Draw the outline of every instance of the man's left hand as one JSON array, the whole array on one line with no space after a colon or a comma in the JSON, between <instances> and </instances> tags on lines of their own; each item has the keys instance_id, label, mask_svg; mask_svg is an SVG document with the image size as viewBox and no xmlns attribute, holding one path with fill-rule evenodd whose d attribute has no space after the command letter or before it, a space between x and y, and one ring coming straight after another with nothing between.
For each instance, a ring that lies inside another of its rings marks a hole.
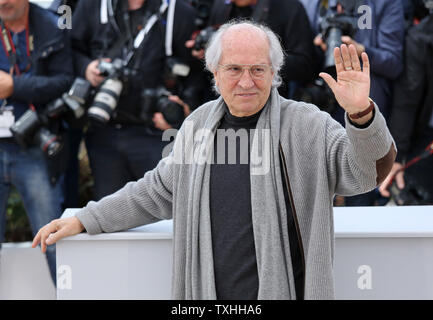
<instances>
[{"instance_id":1,"label":"man's left hand","mask_svg":"<svg viewBox=\"0 0 433 320\"><path fill-rule=\"evenodd\" d=\"M0 71L0 99L5 99L10 97L13 93L14 86L13 85L13 79L11 75L1 70Z\"/></svg>"},{"instance_id":2,"label":"man's left hand","mask_svg":"<svg viewBox=\"0 0 433 320\"><path fill-rule=\"evenodd\" d=\"M366 110L370 104L369 98L370 88L370 66L368 56L364 51L361 56L363 63L363 70L354 45L347 47L344 43L340 48L336 47L334 50L334 57L336 66L337 78L337 82L328 74L323 72L319 74L329 86L333 92L338 103L348 114L354 114ZM365 123L373 117L371 112L359 120L353 121L359 124Z\"/></svg>"}]
</instances>

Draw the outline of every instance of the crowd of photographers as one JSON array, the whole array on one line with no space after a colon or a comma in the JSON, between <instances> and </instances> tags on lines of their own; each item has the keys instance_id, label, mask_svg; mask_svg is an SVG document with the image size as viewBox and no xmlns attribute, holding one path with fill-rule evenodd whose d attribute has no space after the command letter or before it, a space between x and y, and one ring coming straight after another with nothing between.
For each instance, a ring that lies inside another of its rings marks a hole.
<instances>
[{"instance_id":1,"label":"crowd of photographers","mask_svg":"<svg viewBox=\"0 0 433 320\"><path fill-rule=\"evenodd\" d=\"M286 55L280 92L284 97L314 103L344 125L343 109L339 108L329 89L317 75L321 71L333 72L334 66L332 49L342 43L355 45L359 55L366 51L371 61L371 98L377 103L387 120L400 152L391 174L380 188L369 193L344 199L346 205L378 205L388 202L389 197L399 205L433 203L433 157L428 158L433 152L433 121L433 11L433 0L154 0L53 1L50 13L25 0L5 0L0 3L1 28L3 45L0 49L0 78L0 147L1 157L0 210L0 244L4 231L4 214L10 187L14 185L22 197L34 231L60 215L63 208L78 207L78 149L84 138L94 181L94 199L99 199L120 189L126 182L139 179L161 159L164 147L170 142L162 140L163 131L170 128L179 128L186 116L203 103L215 97L211 75L205 71L202 60L206 44L218 26L234 18L250 19L267 24L279 35ZM2 12L2 2L29 6L29 18L25 29L13 29L14 19ZM61 5L69 5L73 13L71 29L61 29L59 22L65 12ZM49 248L48 259L54 280L54 257ZM12 81L12 92L3 84Z\"/></svg>"}]
</instances>

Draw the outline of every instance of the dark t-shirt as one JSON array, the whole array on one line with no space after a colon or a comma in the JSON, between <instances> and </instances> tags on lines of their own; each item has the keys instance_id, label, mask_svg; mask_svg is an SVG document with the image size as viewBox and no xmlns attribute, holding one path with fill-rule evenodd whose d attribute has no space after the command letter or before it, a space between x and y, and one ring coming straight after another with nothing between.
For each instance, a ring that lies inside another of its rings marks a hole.
<instances>
[{"instance_id":1,"label":"dark t-shirt","mask_svg":"<svg viewBox=\"0 0 433 320\"><path fill-rule=\"evenodd\" d=\"M253 230L252 217L249 162L250 138L250 129L255 129L261 111L254 115L246 117L234 117L226 108L226 113L220 124L215 137L215 162L211 165L210 186L210 204L212 239L215 278L217 298L221 300L232 299L247 299L252 300L257 299L258 289L258 274ZM229 139L225 138L225 148L224 155L218 155L218 136L226 134L228 129L232 129L244 138L236 138L236 145L232 150L228 144ZM230 161L229 155L236 150L236 162ZM223 164L218 158L224 159Z\"/></svg>"}]
</instances>

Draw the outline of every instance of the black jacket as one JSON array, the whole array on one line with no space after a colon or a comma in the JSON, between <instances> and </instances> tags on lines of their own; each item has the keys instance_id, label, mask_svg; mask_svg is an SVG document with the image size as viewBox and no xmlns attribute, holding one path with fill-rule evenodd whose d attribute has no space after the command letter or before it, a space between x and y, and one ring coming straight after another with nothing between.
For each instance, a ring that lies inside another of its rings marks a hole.
<instances>
[{"instance_id":1,"label":"black jacket","mask_svg":"<svg viewBox=\"0 0 433 320\"><path fill-rule=\"evenodd\" d=\"M73 68L72 55L68 39L64 30L60 29L57 24L58 17L50 12L41 8L34 4L30 3L29 18L29 26L30 32L34 37L34 50L31 56L32 64L34 68L34 74L28 77L13 76L14 88L13 95L9 98L28 104L33 103L38 110L42 109L48 103L56 99L69 89L73 79Z\"/></svg>"},{"instance_id":2,"label":"black jacket","mask_svg":"<svg viewBox=\"0 0 433 320\"><path fill-rule=\"evenodd\" d=\"M285 60L285 64L281 73L284 82L293 81L304 83L312 80L314 76L314 54L313 35L308 17L302 4L297 0L259 0L252 15L253 19L258 22L267 24L280 38L286 55ZM209 24L214 25L222 24L230 19L231 10L233 10L234 5L224 0L215 0L213 6Z\"/></svg>"},{"instance_id":3,"label":"black jacket","mask_svg":"<svg viewBox=\"0 0 433 320\"><path fill-rule=\"evenodd\" d=\"M395 83L394 94L394 103L391 115L390 124L390 130L395 140L399 152L396 161L399 162L405 162L407 156L410 151L411 141L421 135L426 128L432 115L433 105L433 14L423 20L420 24L410 29L406 38L405 59L405 63L404 72Z\"/></svg>"},{"instance_id":4,"label":"black jacket","mask_svg":"<svg viewBox=\"0 0 433 320\"><path fill-rule=\"evenodd\" d=\"M128 82L128 88L123 91L116 110L118 114L112 122L127 124L145 124L139 119L140 109L140 96L143 88L153 88L163 85L163 74L166 60L165 47L165 29L167 9L161 18L153 25L142 44L143 48L133 59L139 59L137 75L131 77ZM121 29L122 21L117 21L118 13L116 8L115 22L111 21L105 25L101 24L100 13L101 1L91 0L79 1L73 16L73 26L71 34L74 53L76 74L85 78L85 71L89 63L96 59L110 56L111 49L124 34ZM185 47L185 43L190 37L194 30L194 24L195 12L189 5L181 0L176 1L173 35L173 56L180 58L192 67L190 74L187 78L182 80L183 90L194 85L194 71L201 66L191 55L190 50ZM147 12L157 12L162 2L158 0L147 0L144 5ZM195 103L185 99L190 105ZM174 92L184 98L180 92Z\"/></svg>"}]
</instances>

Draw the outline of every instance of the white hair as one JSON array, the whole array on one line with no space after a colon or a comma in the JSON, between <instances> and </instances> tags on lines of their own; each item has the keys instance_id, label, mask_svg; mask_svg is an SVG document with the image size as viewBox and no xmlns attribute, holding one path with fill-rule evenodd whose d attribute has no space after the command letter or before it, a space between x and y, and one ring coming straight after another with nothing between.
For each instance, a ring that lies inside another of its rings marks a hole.
<instances>
[{"instance_id":1,"label":"white hair","mask_svg":"<svg viewBox=\"0 0 433 320\"><path fill-rule=\"evenodd\" d=\"M206 48L205 57L206 68L213 73L217 70L222 53L222 38L228 29L234 26L241 25L248 25L261 31L264 33L269 43L269 56L274 74L272 82L272 87L278 87L281 85L282 81L281 77L279 73L284 64L284 53L279 38L272 30L265 26L252 21L240 20L233 20L221 26L214 34L211 38ZM215 83L215 78L214 80L214 90L219 94L219 90Z\"/></svg>"}]
</instances>

